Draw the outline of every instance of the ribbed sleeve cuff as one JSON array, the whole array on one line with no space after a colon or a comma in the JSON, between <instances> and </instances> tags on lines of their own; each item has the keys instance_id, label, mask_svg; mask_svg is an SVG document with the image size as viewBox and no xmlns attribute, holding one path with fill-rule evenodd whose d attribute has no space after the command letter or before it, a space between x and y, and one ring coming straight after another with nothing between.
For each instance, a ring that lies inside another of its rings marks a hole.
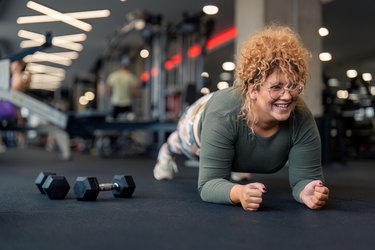
<instances>
[{"instance_id":1,"label":"ribbed sleeve cuff","mask_svg":"<svg viewBox=\"0 0 375 250\"><path fill-rule=\"evenodd\" d=\"M303 180L297 183L293 188L293 196L295 200L301 203L303 203L300 198L300 194L302 190L303 190L306 185L312 181L314 180L310 179L312 180L308 179L307 180Z\"/></svg>"},{"instance_id":2,"label":"ribbed sleeve cuff","mask_svg":"<svg viewBox=\"0 0 375 250\"><path fill-rule=\"evenodd\" d=\"M202 200L208 202L223 204L233 204L231 200L230 199L230 192L232 188L235 184L228 181L229 180L221 179L213 179L215 180L211 180L204 185L201 190L200 195Z\"/></svg>"}]
</instances>

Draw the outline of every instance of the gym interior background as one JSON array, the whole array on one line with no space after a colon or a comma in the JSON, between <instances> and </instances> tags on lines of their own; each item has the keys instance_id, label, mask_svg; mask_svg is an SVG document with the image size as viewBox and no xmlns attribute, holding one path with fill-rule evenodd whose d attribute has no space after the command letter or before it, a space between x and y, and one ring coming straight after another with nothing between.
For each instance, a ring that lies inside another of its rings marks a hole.
<instances>
[{"instance_id":1,"label":"gym interior background","mask_svg":"<svg viewBox=\"0 0 375 250\"><path fill-rule=\"evenodd\" d=\"M7 151L0 153L0 244L2 249L65 249L117 247L169 249L244 248L254 245L265 249L307 246L305 242L312 234L317 244L310 249L370 249L374 242L371 232L374 225L374 181L375 138L374 117L375 85L371 75L375 72L374 53L375 35L373 35L375 2L370 0L321 0L321 41L322 53L313 59L321 61L321 97L323 108L322 115L316 118L322 137L323 165L332 190L332 198L327 208L319 212L308 211L292 202L287 181L287 173L283 171L271 176L254 176L267 182L274 194L266 197L265 206L259 213L247 214L236 208L200 202L196 189L197 170L194 162L178 159L182 168L176 181L172 183L156 182L151 175L159 145L175 127L177 119L185 107L202 95L229 86L233 83L233 71L236 49L235 1L184 1L164 0L52 1L0 0L0 58L2 62L23 58L28 64L26 70L32 74L31 85L19 103L26 126L13 126L2 120L1 135ZM119 67L123 55L132 59L131 69L141 80L141 89L133 100L133 112L116 120L110 118L110 105L105 80L109 73ZM131 199L116 199L108 192L99 195L95 202L78 202L72 193L76 176L95 176L102 182L110 182L115 174L134 176L136 189ZM64 200L51 200L40 194L33 181L41 171L54 172L65 177L70 185L70 191L64 195ZM55 128L69 136L66 146L48 144L48 136ZM209 3L217 5L220 9L215 15L203 14L202 7ZM296 7L302 0L285 0L285 4ZM8 90L1 89L1 97L13 99ZM27 135L27 143L20 145L19 133ZM73 16L77 22L63 21L65 15ZM339 241L333 239L332 232L341 236ZM53 19L47 15L48 10L57 15ZM298 235L297 239L290 240L290 234ZM272 5L274 1L264 0L265 4Z\"/></svg>"}]
</instances>

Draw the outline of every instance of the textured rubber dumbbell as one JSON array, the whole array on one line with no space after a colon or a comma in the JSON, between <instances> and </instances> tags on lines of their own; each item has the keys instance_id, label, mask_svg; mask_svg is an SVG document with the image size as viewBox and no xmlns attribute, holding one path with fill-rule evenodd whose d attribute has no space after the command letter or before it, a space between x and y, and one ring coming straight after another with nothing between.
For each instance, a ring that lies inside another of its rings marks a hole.
<instances>
[{"instance_id":1,"label":"textured rubber dumbbell","mask_svg":"<svg viewBox=\"0 0 375 250\"><path fill-rule=\"evenodd\" d=\"M64 199L70 189L70 186L68 182L64 176L57 176L56 173L48 172L41 172L37 177L35 181L35 183L38 189L42 194L46 194L47 195L49 199Z\"/></svg>"},{"instance_id":2,"label":"textured rubber dumbbell","mask_svg":"<svg viewBox=\"0 0 375 250\"><path fill-rule=\"evenodd\" d=\"M36 179L35 178L35 183L38 189L41 193L41 194L45 194L45 193L42 187L44 183L48 176L52 175L56 175L56 173L50 172L40 172Z\"/></svg>"},{"instance_id":3,"label":"textured rubber dumbbell","mask_svg":"<svg viewBox=\"0 0 375 250\"><path fill-rule=\"evenodd\" d=\"M136 187L135 183L132 176L116 175L112 178L112 183L107 183L99 184L99 183L96 177L77 177L74 187L74 191L77 200L82 201L95 201L100 191L112 191L114 197L125 198L131 198Z\"/></svg>"},{"instance_id":4,"label":"textured rubber dumbbell","mask_svg":"<svg viewBox=\"0 0 375 250\"><path fill-rule=\"evenodd\" d=\"M49 198L50 199L55 199L53 200L60 199L64 199L70 189L70 186L68 182L64 176L51 175L49 176L48 176L44 183L42 187L44 192Z\"/></svg>"}]
</instances>

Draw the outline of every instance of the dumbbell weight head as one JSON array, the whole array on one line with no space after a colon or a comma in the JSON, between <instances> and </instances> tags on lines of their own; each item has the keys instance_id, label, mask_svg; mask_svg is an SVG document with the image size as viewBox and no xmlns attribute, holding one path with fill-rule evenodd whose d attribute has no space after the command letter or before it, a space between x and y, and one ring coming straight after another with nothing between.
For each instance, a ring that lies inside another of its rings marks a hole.
<instances>
[{"instance_id":1,"label":"dumbbell weight head","mask_svg":"<svg viewBox=\"0 0 375 250\"><path fill-rule=\"evenodd\" d=\"M98 182L97 178L93 177L77 177L74 187L74 192L76 196L76 199L82 201L95 201L100 191L99 183Z\"/></svg>"},{"instance_id":2,"label":"dumbbell weight head","mask_svg":"<svg viewBox=\"0 0 375 250\"><path fill-rule=\"evenodd\" d=\"M76 196L77 200L84 201L95 201L100 191L107 191L112 190L114 197L125 198L130 198L135 190L135 183L132 177L130 176L119 175L115 175L111 183L99 184L97 178L93 177L77 177L76 182L74 186L74 192Z\"/></svg>"},{"instance_id":3,"label":"dumbbell weight head","mask_svg":"<svg viewBox=\"0 0 375 250\"><path fill-rule=\"evenodd\" d=\"M115 183L119 184L118 185L118 188L112 190L114 197L125 198L131 198L136 187L134 180L132 176L116 175L115 175L112 180L113 185Z\"/></svg>"},{"instance_id":4,"label":"dumbbell weight head","mask_svg":"<svg viewBox=\"0 0 375 250\"><path fill-rule=\"evenodd\" d=\"M49 175L56 175L56 173L50 172L40 172L35 181L35 183L39 191L43 194L45 194L45 193L42 187L45 181Z\"/></svg>"},{"instance_id":5,"label":"dumbbell weight head","mask_svg":"<svg viewBox=\"0 0 375 250\"><path fill-rule=\"evenodd\" d=\"M42 188L45 193L49 198L50 199L64 199L66 195L70 189L70 186L65 177L63 176L49 175L45 181L42 186Z\"/></svg>"}]
</instances>

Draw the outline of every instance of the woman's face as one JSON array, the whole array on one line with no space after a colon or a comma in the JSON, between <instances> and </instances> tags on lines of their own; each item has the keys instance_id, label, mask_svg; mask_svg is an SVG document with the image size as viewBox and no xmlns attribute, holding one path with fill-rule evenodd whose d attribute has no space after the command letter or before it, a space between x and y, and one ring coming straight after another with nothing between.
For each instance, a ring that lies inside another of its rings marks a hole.
<instances>
[{"instance_id":1,"label":"woman's face","mask_svg":"<svg viewBox=\"0 0 375 250\"><path fill-rule=\"evenodd\" d=\"M253 109L258 119L258 124L271 125L278 122L287 120L290 116L296 105L297 99L303 88L299 85L292 84L288 82L284 74L276 70L270 75L266 79L264 83L260 86L259 90L252 90L250 94L251 94L251 99L253 102Z\"/></svg>"}]
</instances>

